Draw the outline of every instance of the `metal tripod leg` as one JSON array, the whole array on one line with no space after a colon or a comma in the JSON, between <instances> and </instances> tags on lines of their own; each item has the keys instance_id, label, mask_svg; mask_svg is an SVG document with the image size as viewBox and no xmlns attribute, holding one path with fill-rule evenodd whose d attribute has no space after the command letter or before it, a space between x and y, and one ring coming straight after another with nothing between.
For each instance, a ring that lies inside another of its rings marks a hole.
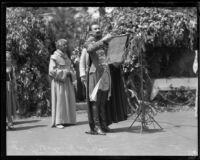
<instances>
[{"instance_id":1,"label":"metal tripod leg","mask_svg":"<svg viewBox=\"0 0 200 160\"><path fill-rule=\"evenodd\" d=\"M148 115L153 121L154 122L161 128L159 129L163 129L153 117L148 113L147 112Z\"/></svg>"},{"instance_id":2,"label":"metal tripod leg","mask_svg":"<svg viewBox=\"0 0 200 160\"><path fill-rule=\"evenodd\" d=\"M134 123L140 115L142 113L141 110L135 119L132 123L130 127L128 128L131 128Z\"/></svg>"},{"instance_id":3,"label":"metal tripod leg","mask_svg":"<svg viewBox=\"0 0 200 160\"><path fill-rule=\"evenodd\" d=\"M153 121L154 122L161 128L159 129L163 129L153 117L148 113L147 112L148 115ZM132 126L135 122L142 112L141 110L135 119L132 123L130 127L129 128L133 127ZM140 131L142 134L144 124L143 120L141 123L141 131Z\"/></svg>"}]
</instances>

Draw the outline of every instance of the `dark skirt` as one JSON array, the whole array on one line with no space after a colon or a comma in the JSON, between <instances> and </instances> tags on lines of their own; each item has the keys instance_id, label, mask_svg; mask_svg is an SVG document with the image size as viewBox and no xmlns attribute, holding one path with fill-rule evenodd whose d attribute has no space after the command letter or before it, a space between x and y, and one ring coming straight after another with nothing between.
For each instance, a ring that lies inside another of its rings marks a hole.
<instances>
[{"instance_id":1,"label":"dark skirt","mask_svg":"<svg viewBox=\"0 0 200 160\"><path fill-rule=\"evenodd\" d=\"M110 125L110 124L115 123L122 121L127 120L128 114L127 115L128 106L128 102L126 97L127 97L126 95L124 86L120 69L121 68L117 68L111 65L110 64L111 82L111 95L110 99L107 104L106 110L107 124Z\"/></svg>"}]
</instances>

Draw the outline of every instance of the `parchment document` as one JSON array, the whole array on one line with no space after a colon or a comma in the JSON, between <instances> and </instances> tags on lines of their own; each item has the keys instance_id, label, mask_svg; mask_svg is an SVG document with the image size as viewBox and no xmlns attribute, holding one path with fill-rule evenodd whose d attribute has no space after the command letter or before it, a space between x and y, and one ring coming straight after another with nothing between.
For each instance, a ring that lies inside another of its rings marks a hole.
<instances>
[{"instance_id":1,"label":"parchment document","mask_svg":"<svg viewBox=\"0 0 200 160\"><path fill-rule=\"evenodd\" d=\"M127 40L128 34L124 34L126 35L122 35L114 37L109 43L107 54L107 63L109 64L113 64L111 63L117 62L119 63L123 61L123 56L125 52L125 45Z\"/></svg>"}]
</instances>

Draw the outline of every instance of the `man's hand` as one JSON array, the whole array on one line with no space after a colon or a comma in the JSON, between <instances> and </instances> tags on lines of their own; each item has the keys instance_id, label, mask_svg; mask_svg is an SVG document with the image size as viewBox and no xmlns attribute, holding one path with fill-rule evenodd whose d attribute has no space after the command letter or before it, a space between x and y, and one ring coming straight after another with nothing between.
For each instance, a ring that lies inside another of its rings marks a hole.
<instances>
[{"instance_id":1,"label":"man's hand","mask_svg":"<svg viewBox=\"0 0 200 160\"><path fill-rule=\"evenodd\" d=\"M114 37L110 34L107 34L106 36L102 38L103 43L104 42L108 42L107 43Z\"/></svg>"}]
</instances>

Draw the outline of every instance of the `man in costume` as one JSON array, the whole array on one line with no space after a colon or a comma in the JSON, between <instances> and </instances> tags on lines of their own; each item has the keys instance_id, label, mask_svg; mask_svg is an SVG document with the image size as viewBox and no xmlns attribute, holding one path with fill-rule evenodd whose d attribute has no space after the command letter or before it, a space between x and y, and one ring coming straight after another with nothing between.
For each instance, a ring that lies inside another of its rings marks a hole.
<instances>
[{"instance_id":1,"label":"man in costume","mask_svg":"<svg viewBox=\"0 0 200 160\"><path fill-rule=\"evenodd\" d=\"M109 65L111 77L111 96L106 108L106 115L107 125L109 125L113 123L115 123L126 120L127 119L128 111L128 105L127 96L125 92L124 83L122 77L121 71L120 64L111 64ZM85 47L84 49L83 47L80 58L79 70L82 83L86 86L87 78L88 66L89 60L89 56ZM92 65L90 70L90 74L94 72L96 70L93 64Z\"/></svg>"},{"instance_id":2,"label":"man in costume","mask_svg":"<svg viewBox=\"0 0 200 160\"><path fill-rule=\"evenodd\" d=\"M90 132L92 134L105 135L105 132L109 132L109 128L107 127L106 112L105 110L107 106L106 106L111 94L111 80L109 67L107 63L106 62L106 58L108 43L112 38L112 37L111 33L102 38L102 36L99 25L97 23L93 23L90 27L90 33L88 38L85 44L85 47L90 58L92 63L92 66L89 71L89 97L88 97L90 102L89 106L88 115L89 120Z\"/></svg>"}]
</instances>

